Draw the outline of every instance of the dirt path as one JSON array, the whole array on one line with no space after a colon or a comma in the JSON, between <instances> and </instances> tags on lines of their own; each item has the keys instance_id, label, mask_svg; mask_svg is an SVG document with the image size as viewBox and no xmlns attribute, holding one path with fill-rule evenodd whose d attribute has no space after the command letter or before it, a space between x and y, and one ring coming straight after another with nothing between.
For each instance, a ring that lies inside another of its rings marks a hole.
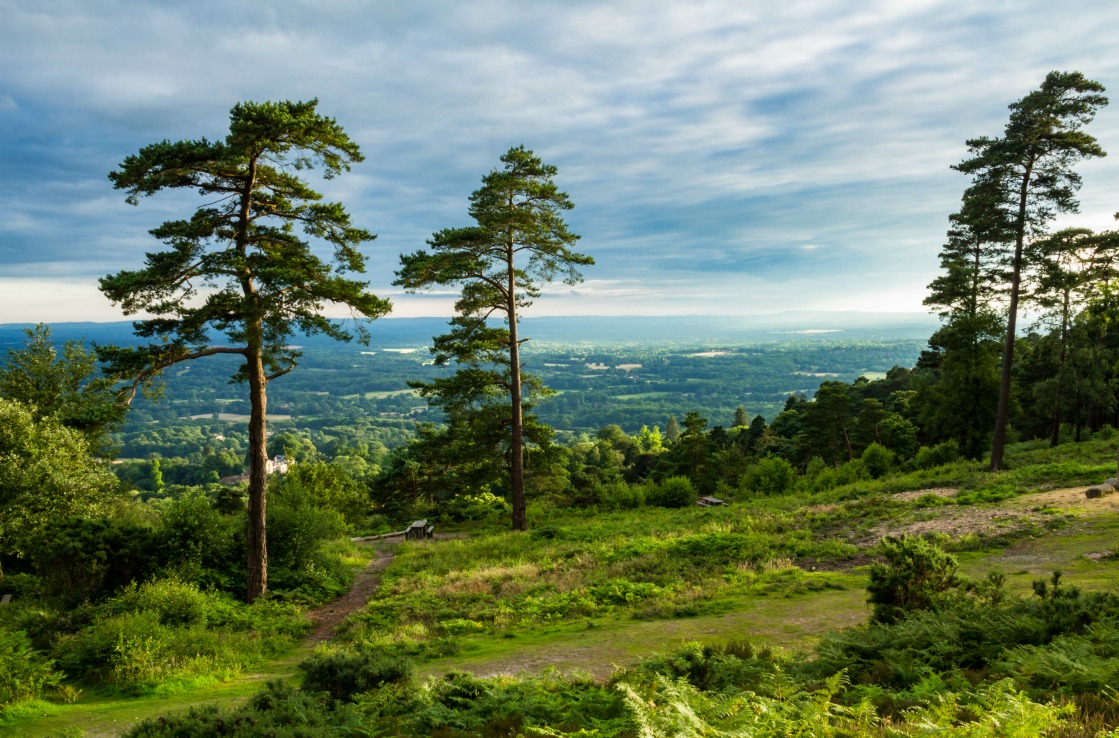
<instances>
[{"instance_id":1,"label":"dirt path","mask_svg":"<svg viewBox=\"0 0 1119 738\"><path fill-rule=\"evenodd\" d=\"M306 640L312 646L329 640L333 637L338 626L351 614L362 609L372 597L379 585L381 572L392 562L395 554L378 548L377 555L356 577L352 587L347 593L333 601L308 612L308 616L316 626Z\"/></svg>"}]
</instances>

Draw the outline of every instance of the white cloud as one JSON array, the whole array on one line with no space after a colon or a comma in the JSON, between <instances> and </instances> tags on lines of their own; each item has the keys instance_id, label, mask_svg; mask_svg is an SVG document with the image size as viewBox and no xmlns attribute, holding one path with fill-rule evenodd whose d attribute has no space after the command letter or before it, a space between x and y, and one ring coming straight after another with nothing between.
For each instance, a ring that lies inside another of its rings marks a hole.
<instances>
[{"instance_id":1,"label":"white cloud","mask_svg":"<svg viewBox=\"0 0 1119 738\"><path fill-rule=\"evenodd\" d=\"M0 227L0 258L4 275L95 275L137 266L155 245L145 231L165 219L189 215L192 199L157 196L130 210L104 177L125 156L156 140L223 136L228 108L237 100L314 98L360 142L368 159L351 174L317 186L347 204L357 222L380 234L369 259L374 289L388 294L399 252L416 250L435 229L466 223L467 197L508 146L523 143L560 168L558 182L576 202L570 221L598 262L576 293L542 299L533 310L599 305L599 310L747 310L764 300L785 301L801 270L818 304L901 304L931 280L948 213L955 209L966 180L947 167L963 158L965 138L1001 132L1008 103L1035 87L1050 68L1072 68L1116 87L1119 62L1103 29L1119 22L1119 6L1101 1L1062 6L1037 0L1014 4L954 0L756 3L729 0L677 0L416 2L202 0L180 5L141 0L25 2L0 0L0 160L5 221ZM1084 167L1084 222L1103 225L1117 208L1115 164L1104 159ZM1106 148L1119 148L1119 117L1106 110L1092 128ZM756 270L746 295L718 271L739 279ZM433 303L401 298L400 310L428 310ZM875 262L881 263L882 286L864 277ZM903 294L894 289L896 273L913 275Z\"/></svg>"}]
</instances>

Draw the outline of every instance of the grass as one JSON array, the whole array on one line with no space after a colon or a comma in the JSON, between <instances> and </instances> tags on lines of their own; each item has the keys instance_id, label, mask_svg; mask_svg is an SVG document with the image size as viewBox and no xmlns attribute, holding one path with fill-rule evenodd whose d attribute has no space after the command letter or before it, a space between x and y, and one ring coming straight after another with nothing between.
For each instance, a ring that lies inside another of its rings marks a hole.
<instances>
[{"instance_id":1,"label":"grass","mask_svg":"<svg viewBox=\"0 0 1119 738\"><path fill-rule=\"evenodd\" d=\"M292 678L296 673L296 665L310 655L310 647L303 646L280 658L272 661L253 672L219 684L210 684L173 694L148 697L125 697L107 690L86 690L74 704L60 705L38 702L20 705L0 717L0 736L17 736L29 738L71 734L92 738L118 735L132 725L144 719L181 710L200 704L219 704L226 707L238 704L257 692L267 680Z\"/></svg>"},{"instance_id":2,"label":"grass","mask_svg":"<svg viewBox=\"0 0 1119 738\"><path fill-rule=\"evenodd\" d=\"M874 481L864 480L816 492L776 497L745 497L729 508L665 510L654 508L597 514L535 506L530 535L478 530L470 540L404 547L385 577L381 596L351 621L345 637L357 645L391 648L432 664L484 661L488 652L500 657L555 638L557 654L578 652L578 643L599 639L598 633L640 632L638 651L665 640L681 623L722 617L727 612L749 612L756 601L833 596L827 589L846 586L861 593L862 585L843 584L853 557L866 554L877 537L887 532L935 530L938 518L947 514L960 550L1004 548L1027 537L1045 535L1072 545L1078 513L1026 502L1026 492L1098 480L1109 472L1110 441L1082 444L1079 457L1026 443L1011 449L1008 472L988 473L976 462L963 462ZM1047 576L1056 567L1089 574L1088 586L1103 585L1114 566L1071 557L1036 557L1036 566L1009 570L1011 588L1027 592L1032 579ZM936 487L959 488L963 505L951 498L897 500L892 493ZM804 643L813 629L784 631L777 622L764 621L758 630L780 643ZM964 558L974 569L991 568L994 556L968 553ZM1086 549L1105 550L1106 528L1079 544ZM863 610L861 596L850 597L840 620ZM605 638L596 648L625 638Z\"/></svg>"},{"instance_id":3,"label":"grass","mask_svg":"<svg viewBox=\"0 0 1119 738\"><path fill-rule=\"evenodd\" d=\"M1022 541L1004 550L958 554L962 570L972 576L979 576L996 569L1007 575L1007 591L1023 594L1030 592L1033 580L1046 578L1055 570L1060 570L1068 580L1085 590L1113 590L1119 580L1119 559L1112 556L1119 546L1119 512L1112 511L1098 512L1083 508L1068 525L1042 536Z\"/></svg>"},{"instance_id":4,"label":"grass","mask_svg":"<svg viewBox=\"0 0 1119 738\"><path fill-rule=\"evenodd\" d=\"M744 598L790 596L842 587L842 575L825 571L811 573L792 566L792 559L838 561L857 553L856 547L812 534L817 517L743 506L729 508L601 512L590 521L585 513L552 510L542 513L550 521L527 535L502 531L480 532L468 540L403 545L390 569L385 572L380 595L350 621L345 637L357 645L389 648L423 660L447 656L482 638L519 638L534 631L574 623L643 620L671 620L719 614L740 607Z\"/></svg>"},{"instance_id":5,"label":"grass","mask_svg":"<svg viewBox=\"0 0 1119 738\"><path fill-rule=\"evenodd\" d=\"M1040 522L1021 528L1018 537L964 539L957 554L964 572L977 578L994 569L1006 573L1008 591L1028 595L1032 582L1060 569L1070 583L1087 590L1114 588L1119 562L1108 555L1119 546L1119 496L1095 500L1038 490L1096 482L1114 473L1113 450L1110 440L1051 450L1040 444L1018 444L1008 454L1010 470L993 474L970 462L784 497L743 499L729 508L606 512L565 511L538 504L531 510L534 531L528 535L477 529L471 539L405 544L385 576L378 597L351 623L346 638L358 644L388 644L421 658L420 675L435 675L458 669L485 675L502 673L583 672L605 679L613 669L687 642L713 644L736 640L803 651L829 631L866 621L865 558L850 559L861 550L851 544L878 527L895 528L948 511L998 510ZM90 688L72 706L29 702L10 711L0 724L0 735L114 735L135 721L202 703L236 704L256 691L266 679L291 678L310 650L304 646L224 684L198 682L179 693L133 699ZM897 501L893 492L949 486L967 491L1000 490L998 502L975 501L973 509L948 502ZM791 559L805 569L820 568L816 573L788 568Z\"/></svg>"},{"instance_id":6,"label":"grass","mask_svg":"<svg viewBox=\"0 0 1119 738\"><path fill-rule=\"evenodd\" d=\"M687 642L714 644L738 639L798 650L810 648L825 632L865 621L867 614L862 573L842 577L844 588L798 594L787 597L734 597L723 602L727 612L667 620L638 620L622 617L588 619L533 629L503 639L482 635L462 638L458 655L434 659L417 669L420 675L437 675L453 670L463 670L482 675L539 673L552 667L562 673L586 673L603 680L617 667L629 665L656 652Z\"/></svg>"}]
</instances>

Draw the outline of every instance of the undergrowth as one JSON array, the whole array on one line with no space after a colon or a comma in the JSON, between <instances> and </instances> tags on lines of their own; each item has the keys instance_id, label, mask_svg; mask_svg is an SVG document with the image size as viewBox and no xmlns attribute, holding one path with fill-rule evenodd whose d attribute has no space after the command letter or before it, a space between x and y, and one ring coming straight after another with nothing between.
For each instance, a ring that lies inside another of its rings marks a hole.
<instances>
[{"instance_id":1,"label":"undergrowth","mask_svg":"<svg viewBox=\"0 0 1119 738\"><path fill-rule=\"evenodd\" d=\"M868 738L938 734L968 736L1115 736L1119 707L1109 686L1119 665L1119 594L1082 594L1056 577L1037 584L1032 598L1006 597L993 580L987 588L963 588L928 609L917 609L892 621L835 633L811 654L777 652L739 639L720 646L689 644L617 672L605 682L551 672L538 676L480 678L457 671L418 683L398 657L380 651L321 651L305 669L310 677L299 690L273 683L243 707L230 712L206 709L146 722L126 735L134 738L181 735L274 736L318 735L465 738L469 736L577 736L581 738L793 736Z\"/></svg>"},{"instance_id":2,"label":"undergrowth","mask_svg":"<svg viewBox=\"0 0 1119 738\"><path fill-rule=\"evenodd\" d=\"M125 694L136 695L173 692L230 677L242 669L260 663L292 648L310 627L296 606L265 599L249 606L221 593L203 592L196 585L173 579L161 579L129 586L115 596L97 604L57 611L41 605L19 608L12 616L21 630L0 630L0 642L11 641L14 651L0 650L0 660L13 653L19 669L9 663L0 678L0 687L14 680L17 687L5 690L0 706L28 699L54 695L65 699L73 689L68 683L103 685Z\"/></svg>"}]
</instances>

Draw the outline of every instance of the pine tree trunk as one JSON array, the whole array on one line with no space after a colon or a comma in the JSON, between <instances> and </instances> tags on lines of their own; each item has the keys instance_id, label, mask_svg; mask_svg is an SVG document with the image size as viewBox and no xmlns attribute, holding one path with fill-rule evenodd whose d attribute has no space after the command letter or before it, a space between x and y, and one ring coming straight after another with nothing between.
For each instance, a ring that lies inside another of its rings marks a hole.
<instances>
[{"instance_id":1,"label":"pine tree trunk","mask_svg":"<svg viewBox=\"0 0 1119 738\"><path fill-rule=\"evenodd\" d=\"M250 603L267 592L267 548L266 525L267 454L266 421L266 378L258 342L257 347L247 358L251 408L249 427L249 467L247 553L248 575L246 600Z\"/></svg>"},{"instance_id":2,"label":"pine tree trunk","mask_svg":"<svg viewBox=\"0 0 1119 738\"><path fill-rule=\"evenodd\" d=\"M999 471L1004 451L1010 396L1010 385L1016 326L1016 317L1019 295L1021 257L1019 248L1015 256L1010 301L1008 311L1007 329L1001 368L999 398L990 465L990 471Z\"/></svg>"},{"instance_id":3,"label":"pine tree trunk","mask_svg":"<svg viewBox=\"0 0 1119 738\"><path fill-rule=\"evenodd\" d=\"M1016 327L1016 321L1019 298L1026 223L1027 200L1033 165L1032 160L1026 167L1020 184L1015 247L1005 343L1000 376L1000 387L990 466L990 471L999 471L1004 451L1010 399L1010 387Z\"/></svg>"},{"instance_id":4,"label":"pine tree trunk","mask_svg":"<svg viewBox=\"0 0 1119 738\"><path fill-rule=\"evenodd\" d=\"M1066 297L1065 309L1062 317L1061 350L1057 374L1056 397L1054 402L1053 417L1050 438L1050 447L1056 447L1059 443L1060 427L1062 416L1061 408L1063 391L1063 382L1067 353L1068 301Z\"/></svg>"},{"instance_id":5,"label":"pine tree trunk","mask_svg":"<svg viewBox=\"0 0 1119 738\"><path fill-rule=\"evenodd\" d=\"M247 343L245 357L251 408L249 427L249 480L247 514L247 578L246 601L251 603L267 592L266 494L267 486L266 384L267 380L263 363L264 330L259 311L251 320L246 320ZM241 198L237 240L242 259L247 259L248 234L251 220L251 203L256 181L256 160L249 164L249 178ZM240 276L243 294L255 304L256 290L251 273L245 272Z\"/></svg>"},{"instance_id":6,"label":"pine tree trunk","mask_svg":"<svg viewBox=\"0 0 1119 738\"><path fill-rule=\"evenodd\" d=\"M521 366L519 356L519 338L517 321L513 256L513 243L509 244L507 260L508 276L507 311L509 330L511 429L511 461L510 478L512 510L512 529L516 531L527 531L527 504L524 485L523 415L521 376Z\"/></svg>"}]
</instances>

